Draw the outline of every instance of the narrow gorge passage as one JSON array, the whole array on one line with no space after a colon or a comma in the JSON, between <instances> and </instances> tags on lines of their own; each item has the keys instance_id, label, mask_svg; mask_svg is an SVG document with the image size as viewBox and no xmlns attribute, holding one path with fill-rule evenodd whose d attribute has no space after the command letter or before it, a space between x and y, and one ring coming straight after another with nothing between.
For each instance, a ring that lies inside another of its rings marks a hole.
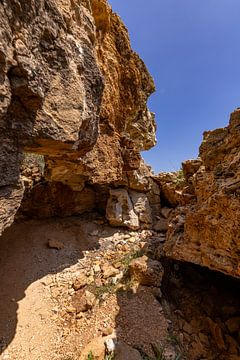
<instances>
[{"instance_id":1,"label":"narrow gorge passage","mask_svg":"<svg viewBox=\"0 0 240 360\"><path fill-rule=\"evenodd\" d=\"M179 171L155 174L141 157L141 152L149 149L156 144L156 122L147 105L148 99L155 89L154 82L144 63L131 48L127 29L117 14L113 12L107 0L4 0L0 5L0 224L0 360L240 360L240 297L239 293L240 203L240 109L233 110L227 127L205 132L197 159L184 161Z\"/></svg>"}]
</instances>

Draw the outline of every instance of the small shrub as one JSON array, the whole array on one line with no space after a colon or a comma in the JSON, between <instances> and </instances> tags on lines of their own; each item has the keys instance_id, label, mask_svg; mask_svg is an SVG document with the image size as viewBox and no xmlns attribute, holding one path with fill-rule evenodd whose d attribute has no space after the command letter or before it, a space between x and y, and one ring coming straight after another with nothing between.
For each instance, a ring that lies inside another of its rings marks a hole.
<instances>
[{"instance_id":1,"label":"small shrub","mask_svg":"<svg viewBox=\"0 0 240 360\"><path fill-rule=\"evenodd\" d=\"M167 340L172 344L175 345L180 345L179 342L179 341L175 335L171 334L170 333Z\"/></svg>"},{"instance_id":2,"label":"small shrub","mask_svg":"<svg viewBox=\"0 0 240 360\"><path fill-rule=\"evenodd\" d=\"M175 173L176 174L175 183L178 186L180 186L184 184L185 182L185 178L184 173L182 167L180 170Z\"/></svg>"},{"instance_id":3,"label":"small shrub","mask_svg":"<svg viewBox=\"0 0 240 360\"><path fill-rule=\"evenodd\" d=\"M110 355L105 355L104 360L114 360L114 354L108 354ZM94 357L91 351L88 355L87 359L85 360L94 360Z\"/></svg>"},{"instance_id":4,"label":"small shrub","mask_svg":"<svg viewBox=\"0 0 240 360\"><path fill-rule=\"evenodd\" d=\"M142 256L143 254L143 250L138 250L132 253L129 253L123 257L120 261L124 266L126 268L128 268L132 260L136 259Z\"/></svg>"},{"instance_id":5,"label":"small shrub","mask_svg":"<svg viewBox=\"0 0 240 360\"><path fill-rule=\"evenodd\" d=\"M164 354L165 348L165 346L159 346L161 347L151 344L154 355L154 357L152 357L148 355L142 351L140 350L141 355L143 360L166 360L166 358ZM182 358L181 355L182 354L177 354L174 359L175 360L180 360Z\"/></svg>"},{"instance_id":6,"label":"small shrub","mask_svg":"<svg viewBox=\"0 0 240 360\"><path fill-rule=\"evenodd\" d=\"M96 297L97 298L101 300L104 294L110 294L114 293L116 286L116 284L107 284L98 287L93 285L89 287L89 291L93 293Z\"/></svg>"},{"instance_id":7,"label":"small shrub","mask_svg":"<svg viewBox=\"0 0 240 360\"><path fill-rule=\"evenodd\" d=\"M154 357L152 357L148 355L144 352L141 349L140 352L143 360L166 360L164 353L164 347L159 347L155 345L151 344L154 355Z\"/></svg>"},{"instance_id":8,"label":"small shrub","mask_svg":"<svg viewBox=\"0 0 240 360\"><path fill-rule=\"evenodd\" d=\"M23 155L22 166L26 166L26 167L30 168L33 166L37 166L39 169L42 175L44 174L45 165L44 156L39 154L34 153L30 153L24 152Z\"/></svg>"},{"instance_id":9,"label":"small shrub","mask_svg":"<svg viewBox=\"0 0 240 360\"><path fill-rule=\"evenodd\" d=\"M105 355L105 356L104 360L114 360L114 354L110 354L112 355Z\"/></svg>"},{"instance_id":10,"label":"small shrub","mask_svg":"<svg viewBox=\"0 0 240 360\"><path fill-rule=\"evenodd\" d=\"M165 360L164 352L164 348L162 347L160 348L155 345L152 345L152 348L156 358L156 360Z\"/></svg>"},{"instance_id":11,"label":"small shrub","mask_svg":"<svg viewBox=\"0 0 240 360\"><path fill-rule=\"evenodd\" d=\"M94 358L92 352L93 351L90 351L86 360L94 360Z\"/></svg>"}]
</instances>

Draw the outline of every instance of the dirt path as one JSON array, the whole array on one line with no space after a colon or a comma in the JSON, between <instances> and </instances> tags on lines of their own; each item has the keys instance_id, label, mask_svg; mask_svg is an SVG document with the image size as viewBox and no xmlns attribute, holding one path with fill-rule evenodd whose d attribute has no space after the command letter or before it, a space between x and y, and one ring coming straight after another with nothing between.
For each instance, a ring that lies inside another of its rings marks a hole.
<instances>
[{"instance_id":1,"label":"dirt path","mask_svg":"<svg viewBox=\"0 0 240 360\"><path fill-rule=\"evenodd\" d=\"M83 251L96 245L95 240L85 234L94 230L94 225L88 225L76 219L70 219L66 221L62 220L42 221L30 221L12 226L4 235L1 240L0 255L0 277L1 287L0 310L0 345L3 352L0 359L24 359L39 360L52 359L61 343L61 338L63 330L58 327L56 320L56 298L54 294L54 285L56 281L56 275L76 264L83 256ZM52 239L63 242L64 248L60 251L48 247L48 242Z\"/></svg>"},{"instance_id":2,"label":"dirt path","mask_svg":"<svg viewBox=\"0 0 240 360\"><path fill-rule=\"evenodd\" d=\"M166 263L164 280L162 284L165 295L161 294L158 283L160 262L153 260L159 257L164 236L147 230L134 232L110 228L102 220L93 215L84 218L74 218L38 221L33 220L15 224L5 232L1 239L0 256L0 280L1 286L0 309L0 360L85 360L90 351L97 349L98 342L109 335L128 346L126 351L141 353L142 359L150 359L144 353L153 357L152 344L157 345L162 352L162 360L216 360L239 360L240 352L238 334L228 329L229 325L238 327L240 298L238 293L232 293L231 289L237 289L237 284L230 285L229 279L216 281L214 274L205 274L204 270L188 268L181 270L181 266L175 264L170 270ZM137 263L137 270L141 276L148 276L142 281L135 281L130 269L135 259ZM222 296L222 286L226 282L226 294ZM139 259L147 258L146 269ZM127 354L121 359L127 360ZM226 317L226 308L229 313Z\"/></svg>"},{"instance_id":3,"label":"dirt path","mask_svg":"<svg viewBox=\"0 0 240 360\"><path fill-rule=\"evenodd\" d=\"M98 224L99 221L88 221L75 218L70 218L65 220L29 221L14 225L6 232L1 240L0 257L0 275L1 287L0 310L0 336L1 352L0 359L24 360L73 359L79 359L82 350L92 339L106 334L111 330L118 328L120 338L134 345L139 337L143 344L160 339L166 336L167 322L161 313L162 309L155 299L151 292L145 289L131 295L124 293L117 295L107 281L94 290L101 293L94 308L88 314L77 319L69 310L74 293L73 282L83 274L87 274L90 284L99 274L99 264L103 265L113 261L118 261L118 256L128 256L129 252L139 250L139 244L135 246L135 241L139 243L141 239L141 234L131 238L129 247L126 239L131 236L122 231ZM163 321L151 331L156 316ZM61 249L49 248L49 242L60 244ZM148 307L151 314L146 323L146 312ZM141 328L145 325L145 335Z\"/></svg>"}]
</instances>

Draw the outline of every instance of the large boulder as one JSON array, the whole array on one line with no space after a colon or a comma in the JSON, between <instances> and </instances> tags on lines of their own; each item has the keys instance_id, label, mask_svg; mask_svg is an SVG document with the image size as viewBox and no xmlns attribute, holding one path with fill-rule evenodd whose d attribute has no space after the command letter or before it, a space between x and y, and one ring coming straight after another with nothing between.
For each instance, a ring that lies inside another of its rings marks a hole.
<instances>
[{"instance_id":1,"label":"large boulder","mask_svg":"<svg viewBox=\"0 0 240 360\"><path fill-rule=\"evenodd\" d=\"M125 226L129 228L134 230L140 227L139 219L137 215L134 210L132 202L127 190L123 188L110 190L110 196L108 200L106 212L106 216L110 224L114 226Z\"/></svg>"}]
</instances>

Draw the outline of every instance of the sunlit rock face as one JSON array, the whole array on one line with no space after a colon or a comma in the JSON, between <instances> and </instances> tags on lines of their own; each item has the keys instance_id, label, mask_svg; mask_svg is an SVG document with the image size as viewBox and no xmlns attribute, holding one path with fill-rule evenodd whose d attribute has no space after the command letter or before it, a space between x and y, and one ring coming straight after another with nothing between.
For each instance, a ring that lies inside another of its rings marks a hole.
<instances>
[{"instance_id":1,"label":"sunlit rock face","mask_svg":"<svg viewBox=\"0 0 240 360\"><path fill-rule=\"evenodd\" d=\"M155 145L155 121L146 104L149 96L154 90L154 83L143 62L131 48L127 30L117 15L113 13L106 0L77 1L63 0L59 1L41 0L4 0L0 5L1 40L0 47L0 139L2 145L0 149L0 233L13 222L17 212L28 216L43 217L77 215L87 211L102 210L110 224L135 229L150 229L167 235L163 253L169 257L195 263L236 276L240 276L239 260L240 230L239 192L240 188L240 109L231 114L230 124L225 128L205 133L198 159L185 161L181 173L166 173L155 176L141 158L140 152ZM26 153L34 154L36 163L32 164Z\"/></svg>"},{"instance_id":2,"label":"sunlit rock face","mask_svg":"<svg viewBox=\"0 0 240 360\"><path fill-rule=\"evenodd\" d=\"M165 250L166 255L172 258L192 262L201 265L238 277L240 276L240 269L239 262L240 256L239 252L240 244L240 154L239 150L240 146L240 111L239 109L231 114L229 126L209 132L205 132L203 142L200 148L200 156L201 160L183 163L183 170L185 177L181 192L182 196L181 204L176 207L171 216ZM191 201L184 201L184 192L192 196Z\"/></svg>"},{"instance_id":3,"label":"sunlit rock face","mask_svg":"<svg viewBox=\"0 0 240 360\"><path fill-rule=\"evenodd\" d=\"M155 124L154 117L147 108L146 103L149 96L154 90L154 84L143 62L131 49L127 30L105 0L78 1L62 0L58 1L42 0L4 0L0 5L1 42L0 47L0 72L1 78L0 93L0 121L1 135L0 166L2 177L0 181L1 199L0 232L13 221L14 215L20 206L24 191L24 187L20 172L23 151L45 155L45 181L65 184L73 192L83 191L86 182L93 184L107 184L124 181L127 172L132 172L139 168L141 162L140 151L148 149L155 144Z\"/></svg>"}]
</instances>

